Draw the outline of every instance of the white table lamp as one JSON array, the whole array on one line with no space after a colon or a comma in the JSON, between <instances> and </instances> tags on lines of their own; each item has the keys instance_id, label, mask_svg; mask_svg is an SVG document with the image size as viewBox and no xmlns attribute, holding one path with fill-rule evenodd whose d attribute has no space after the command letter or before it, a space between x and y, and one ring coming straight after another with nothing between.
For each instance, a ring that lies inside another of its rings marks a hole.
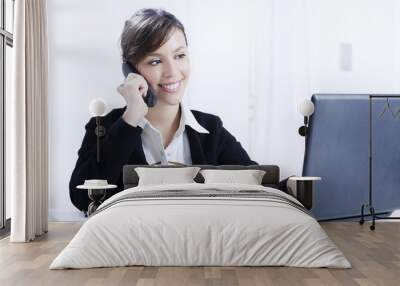
<instances>
[{"instance_id":1,"label":"white table lamp","mask_svg":"<svg viewBox=\"0 0 400 286\"><path fill-rule=\"evenodd\" d=\"M300 114L304 117L304 125L300 127L298 131L301 136L307 136L309 116L311 116L314 112L314 105L312 101L307 99L305 100L303 100L298 106L298 110Z\"/></svg>"},{"instance_id":2,"label":"white table lamp","mask_svg":"<svg viewBox=\"0 0 400 286\"><path fill-rule=\"evenodd\" d=\"M106 115L105 114L107 109L107 105L105 101L100 98L95 98L90 102L89 107L89 111L92 116L96 117L96 124L95 133L97 137L97 161L99 164L100 160L100 137L104 136L106 132L106 131L105 127L100 125L100 116Z\"/></svg>"}]
</instances>

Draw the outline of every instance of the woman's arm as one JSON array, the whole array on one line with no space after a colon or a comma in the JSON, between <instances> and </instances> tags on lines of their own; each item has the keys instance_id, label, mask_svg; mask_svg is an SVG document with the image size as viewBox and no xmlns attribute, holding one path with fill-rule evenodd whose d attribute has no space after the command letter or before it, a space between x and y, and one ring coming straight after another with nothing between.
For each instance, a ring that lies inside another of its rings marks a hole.
<instances>
[{"instance_id":1,"label":"woman's arm","mask_svg":"<svg viewBox=\"0 0 400 286\"><path fill-rule=\"evenodd\" d=\"M96 121L93 117L85 126L86 132L81 147L78 152L78 160L72 174L69 185L71 202L80 210L86 211L90 201L85 191L76 189L76 186L83 184L86 179L107 179L109 184L117 184L121 173L122 168L128 161L137 145L140 141L140 135L143 130L139 127L134 127L125 122L120 116L115 122L107 124L106 119L103 124L106 129L106 135L100 141L100 163L97 163L96 134L95 136Z\"/></svg>"},{"instance_id":2,"label":"woman's arm","mask_svg":"<svg viewBox=\"0 0 400 286\"><path fill-rule=\"evenodd\" d=\"M231 134L222 126L221 127L221 143L218 148L218 164L222 165L222 164L245 165L258 165L258 162L252 161L245 150L232 134Z\"/></svg>"}]
</instances>

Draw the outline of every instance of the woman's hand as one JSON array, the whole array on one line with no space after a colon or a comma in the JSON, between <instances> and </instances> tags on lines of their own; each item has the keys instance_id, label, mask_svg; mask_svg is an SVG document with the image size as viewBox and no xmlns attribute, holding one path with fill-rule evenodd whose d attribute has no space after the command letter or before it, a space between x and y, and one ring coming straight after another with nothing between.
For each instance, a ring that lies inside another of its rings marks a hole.
<instances>
[{"instance_id":1,"label":"woman's hand","mask_svg":"<svg viewBox=\"0 0 400 286\"><path fill-rule=\"evenodd\" d=\"M117 91L123 96L127 104L127 108L122 116L125 122L133 126L137 126L141 119L146 115L148 111L148 107L142 98L147 95L148 85L144 77L139 74L135 73L129 73L123 84L122 84L117 87Z\"/></svg>"}]
</instances>

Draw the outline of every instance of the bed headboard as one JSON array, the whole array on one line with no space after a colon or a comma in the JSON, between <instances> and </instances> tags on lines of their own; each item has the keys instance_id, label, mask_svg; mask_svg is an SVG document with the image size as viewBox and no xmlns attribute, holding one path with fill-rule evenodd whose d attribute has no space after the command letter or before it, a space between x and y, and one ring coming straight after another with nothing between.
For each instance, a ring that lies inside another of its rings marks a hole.
<instances>
[{"instance_id":1,"label":"bed headboard","mask_svg":"<svg viewBox=\"0 0 400 286\"><path fill-rule=\"evenodd\" d=\"M262 180L262 185L268 187L278 188L279 178L279 167L275 165L252 165L248 166L236 165L221 165L217 166L213 165L190 165L192 166L199 167L202 169L214 169L237 170L241 170L254 169L267 171ZM144 167L155 168L159 167L178 168L183 166L171 165L158 166L144 165L125 165L123 168L123 179L124 189L134 187L138 185L138 176L134 169L137 167ZM204 179L200 173L195 177L195 181L199 183L203 183Z\"/></svg>"}]
</instances>

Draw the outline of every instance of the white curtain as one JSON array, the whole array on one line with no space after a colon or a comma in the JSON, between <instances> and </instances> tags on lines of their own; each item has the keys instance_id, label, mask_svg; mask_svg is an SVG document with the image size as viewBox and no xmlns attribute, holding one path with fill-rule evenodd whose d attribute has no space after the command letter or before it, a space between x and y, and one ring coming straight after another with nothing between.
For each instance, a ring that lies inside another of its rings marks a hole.
<instances>
[{"instance_id":1,"label":"white curtain","mask_svg":"<svg viewBox=\"0 0 400 286\"><path fill-rule=\"evenodd\" d=\"M253 106L253 117L249 124L249 133L251 137L249 149L254 158L259 158L260 163L279 165L282 179L292 175L301 175L304 153L304 138L297 134L297 130L304 120L297 111L297 106L304 98L310 98L313 92L312 85L312 78L310 70L312 63L310 56L310 18L308 14L310 10L310 0L269 0L251 2L250 32L252 41L250 62L251 70L250 79L252 87L249 94L252 98Z\"/></svg>"},{"instance_id":2,"label":"white curtain","mask_svg":"<svg viewBox=\"0 0 400 286\"><path fill-rule=\"evenodd\" d=\"M14 68L12 78L12 89L11 98L7 98L11 108L6 115L8 143L6 147L7 153L6 163L9 170L8 175L9 185L11 189L11 242L26 242L30 241L46 232L48 228L48 162L47 153L48 149L47 130L47 101L48 61L46 11L46 0L21 0L15 2L15 12L14 25L15 29L13 54Z\"/></svg>"},{"instance_id":3,"label":"white curtain","mask_svg":"<svg viewBox=\"0 0 400 286\"><path fill-rule=\"evenodd\" d=\"M312 95L310 74L309 45L309 0L256 0L252 1L232 0L223 0L219 1L205 0L191 5L177 17L184 19L188 31L189 45L192 56L192 74L187 99L191 107L221 116L225 126L232 132L250 154L251 158L262 164L275 164L280 166L282 178L294 174L301 175L304 152L304 139L296 131L304 120L296 109L298 103Z\"/></svg>"}]
</instances>

